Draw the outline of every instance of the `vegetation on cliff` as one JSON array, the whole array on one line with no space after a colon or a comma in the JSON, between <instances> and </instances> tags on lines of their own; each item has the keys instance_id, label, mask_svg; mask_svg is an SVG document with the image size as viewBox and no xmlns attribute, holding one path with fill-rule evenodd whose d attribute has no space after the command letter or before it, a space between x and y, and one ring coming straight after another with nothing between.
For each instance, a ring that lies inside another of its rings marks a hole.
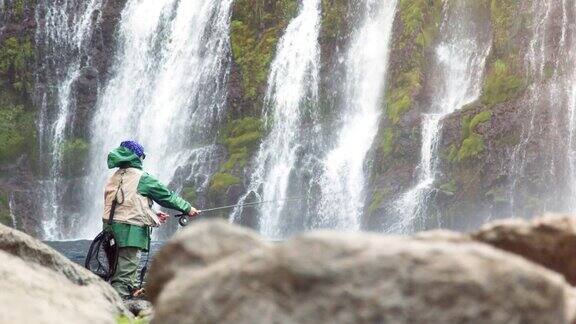
<instances>
[{"instance_id":1,"label":"vegetation on cliff","mask_svg":"<svg viewBox=\"0 0 576 324\"><path fill-rule=\"evenodd\" d=\"M36 135L35 114L31 102L31 94L33 86L33 70L35 59L35 50L33 42L33 30L26 28L4 30L4 34L0 36L0 164L9 164L14 163L16 158L26 153L34 151L36 142ZM4 5L5 13L4 19L9 22L22 22L28 5L26 0L16 0Z\"/></svg>"},{"instance_id":2,"label":"vegetation on cliff","mask_svg":"<svg viewBox=\"0 0 576 324\"><path fill-rule=\"evenodd\" d=\"M35 121L34 114L26 111L22 105L15 105L4 102L0 99L0 163L11 163L24 152L33 148L35 144Z\"/></svg>"},{"instance_id":3,"label":"vegetation on cliff","mask_svg":"<svg viewBox=\"0 0 576 324\"><path fill-rule=\"evenodd\" d=\"M0 45L0 78L8 81L13 88L19 92L24 93L28 93L32 88L32 71L30 66L33 62L34 58L34 49L31 41L27 38L7 37Z\"/></svg>"},{"instance_id":4,"label":"vegetation on cliff","mask_svg":"<svg viewBox=\"0 0 576 324\"><path fill-rule=\"evenodd\" d=\"M416 99L420 94L425 73L427 57L431 46L435 41L440 25L443 1L439 0L430 1L426 0L400 0L399 7L394 26L393 42L388 75L389 82L386 94L386 116L385 127L380 133L379 144L379 153L383 158L382 163L389 165L389 161L394 155L394 159L401 156L402 152L395 152L399 137L410 134L411 130L401 129L399 123L402 117L414 104Z\"/></svg>"},{"instance_id":5,"label":"vegetation on cliff","mask_svg":"<svg viewBox=\"0 0 576 324\"><path fill-rule=\"evenodd\" d=\"M8 194L2 191L0 191L0 224L2 224L8 226L12 226L12 218L10 213L9 198Z\"/></svg>"},{"instance_id":6,"label":"vegetation on cliff","mask_svg":"<svg viewBox=\"0 0 576 324\"><path fill-rule=\"evenodd\" d=\"M460 147L452 146L448 157L451 162L460 162L477 156L484 151L485 147L483 136L475 132L477 126L490 120L492 116L492 112L488 111L482 111L473 116L465 115L462 119L462 139Z\"/></svg>"},{"instance_id":7,"label":"vegetation on cliff","mask_svg":"<svg viewBox=\"0 0 576 324\"><path fill-rule=\"evenodd\" d=\"M521 63L518 56L518 44L511 39L522 25L516 22L522 22L522 17L516 16L519 11L520 2L515 0L490 0L490 7L493 37L492 50L489 59L487 73L484 83L481 97L479 101L488 108L515 99L522 93L526 86L526 82L521 73L520 69Z\"/></svg>"},{"instance_id":8,"label":"vegetation on cliff","mask_svg":"<svg viewBox=\"0 0 576 324\"><path fill-rule=\"evenodd\" d=\"M229 186L240 183L240 179L232 174L239 174L244 169L253 153L258 147L263 135L263 123L261 119L254 117L247 117L230 121L224 129L222 133L220 142L226 147L228 154L228 159L222 165L219 173L215 174L211 182L211 190L217 192L221 192L228 188Z\"/></svg>"},{"instance_id":9,"label":"vegetation on cliff","mask_svg":"<svg viewBox=\"0 0 576 324\"><path fill-rule=\"evenodd\" d=\"M387 93L387 105L386 109L387 117L392 124L397 124L402 116L412 105L414 98L421 89L426 61L427 50L436 38L440 23L443 0L399 0L399 18L401 22L401 31L395 38L392 56L404 57L402 64L391 66L390 83Z\"/></svg>"},{"instance_id":10,"label":"vegetation on cliff","mask_svg":"<svg viewBox=\"0 0 576 324\"><path fill-rule=\"evenodd\" d=\"M259 0L240 0L234 2L231 27L231 45L234 62L240 67L242 89L244 101L252 105L259 105L258 101L267 78L270 63L273 58L278 40L289 21L296 13L298 2L294 0L269 1Z\"/></svg>"}]
</instances>

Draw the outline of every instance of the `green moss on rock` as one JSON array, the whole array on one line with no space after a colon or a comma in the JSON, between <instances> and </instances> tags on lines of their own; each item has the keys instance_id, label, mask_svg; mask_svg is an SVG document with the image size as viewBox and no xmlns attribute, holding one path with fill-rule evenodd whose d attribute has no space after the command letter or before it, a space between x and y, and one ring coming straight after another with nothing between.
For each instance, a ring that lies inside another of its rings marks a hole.
<instances>
[{"instance_id":1,"label":"green moss on rock","mask_svg":"<svg viewBox=\"0 0 576 324\"><path fill-rule=\"evenodd\" d=\"M237 167L243 168L247 163L251 155L257 148L263 136L263 123L261 119L253 117L246 117L241 119L230 121L224 130L223 135L223 143L227 149L229 159L223 164L222 169L223 172L231 172Z\"/></svg>"},{"instance_id":2,"label":"green moss on rock","mask_svg":"<svg viewBox=\"0 0 576 324\"><path fill-rule=\"evenodd\" d=\"M490 120L492 116L492 112L488 111L483 111L473 116L464 116L462 120L462 142L459 148L453 145L450 147L448 157L452 162L460 162L477 156L484 151L485 145L483 137L475 132L477 126Z\"/></svg>"},{"instance_id":3,"label":"green moss on rock","mask_svg":"<svg viewBox=\"0 0 576 324\"><path fill-rule=\"evenodd\" d=\"M213 193L219 193L224 191L230 186L240 183L240 179L232 174L239 173L247 164L251 156L258 147L263 135L263 123L260 118L250 117L245 118L229 121L227 125L224 129L221 135L221 143L226 147L228 155L228 159L223 163L220 169L220 173L215 174L211 181L211 189Z\"/></svg>"},{"instance_id":4,"label":"green moss on rock","mask_svg":"<svg viewBox=\"0 0 576 324\"><path fill-rule=\"evenodd\" d=\"M407 111L412 105L414 96L418 93L422 83L423 73L427 48L433 43L439 29L443 2L439 0L399 0L399 15L402 27L401 34L394 39L393 56L403 57L402 65L392 69L391 82L387 95L387 117L394 124L398 123L403 113Z\"/></svg>"},{"instance_id":5,"label":"green moss on rock","mask_svg":"<svg viewBox=\"0 0 576 324\"><path fill-rule=\"evenodd\" d=\"M222 193L226 191L230 186L238 184L241 182L239 178L233 175L226 173L216 173L212 178L210 185L210 190L214 193Z\"/></svg>"},{"instance_id":6,"label":"green moss on rock","mask_svg":"<svg viewBox=\"0 0 576 324\"><path fill-rule=\"evenodd\" d=\"M525 83L523 79L513 73L505 61L498 59L492 65L484 82L483 93L481 100L482 103L489 107L517 98L524 89L525 87Z\"/></svg>"},{"instance_id":7,"label":"green moss on rock","mask_svg":"<svg viewBox=\"0 0 576 324\"><path fill-rule=\"evenodd\" d=\"M516 12L517 14L520 1L516 0L489 0L493 33L493 49L496 53L497 56L502 57L507 55L512 49L510 40L511 36L510 33L512 29Z\"/></svg>"},{"instance_id":8,"label":"green moss on rock","mask_svg":"<svg viewBox=\"0 0 576 324\"><path fill-rule=\"evenodd\" d=\"M460 148L457 155L457 160L462 161L476 156L484 151L485 147L483 137L477 134L471 134L468 138L464 139Z\"/></svg>"},{"instance_id":9,"label":"green moss on rock","mask_svg":"<svg viewBox=\"0 0 576 324\"><path fill-rule=\"evenodd\" d=\"M0 105L0 163L13 162L13 160L31 149L35 142L35 134L36 134L33 114L25 111L22 105Z\"/></svg>"},{"instance_id":10,"label":"green moss on rock","mask_svg":"<svg viewBox=\"0 0 576 324\"><path fill-rule=\"evenodd\" d=\"M484 81L480 102L490 108L495 105L516 99L526 88L527 82L520 72L520 64L518 58L518 42L514 40L515 33L518 33L517 22L523 18L518 16L520 1L516 0L489 0L493 38L491 53L487 64L488 71Z\"/></svg>"},{"instance_id":11,"label":"green moss on rock","mask_svg":"<svg viewBox=\"0 0 576 324\"><path fill-rule=\"evenodd\" d=\"M382 154L385 156L389 155L392 151L394 147L394 133L392 128L387 128L384 132L381 149L382 150Z\"/></svg>"},{"instance_id":12,"label":"green moss on rock","mask_svg":"<svg viewBox=\"0 0 576 324\"><path fill-rule=\"evenodd\" d=\"M257 99L261 89L266 81L270 64L274 54L278 40L290 19L295 15L298 3L294 0L267 1L263 0L238 0L234 4L231 27L231 43L233 58L240 68L244 100L253 101Z\"/></svg>"},{"instance_id":13,"label":"green moss on rock","mask_svg":"<svg viewBox=\"0 0 576 324\"><path fill-rule=\"evenodd\" d=\"M20 39L15 37L8 37L0 45L0 76L5 75L15 89L21 92L31 91L32 75L30 67L34 59L34 48L29 38Z\"/></svg>"},{"instance_id":14,"label":"green moss on rock","mask_svg":"<svg viewBox=\"0 0 576 324\"><path fill-rule=\"evenodd\" d=\"M2 224L8 226L12 226L12 217L10 211L9 201L9 197L7 193L3 192L0 192L0 224Z\"/></svg>"}]
</instances>

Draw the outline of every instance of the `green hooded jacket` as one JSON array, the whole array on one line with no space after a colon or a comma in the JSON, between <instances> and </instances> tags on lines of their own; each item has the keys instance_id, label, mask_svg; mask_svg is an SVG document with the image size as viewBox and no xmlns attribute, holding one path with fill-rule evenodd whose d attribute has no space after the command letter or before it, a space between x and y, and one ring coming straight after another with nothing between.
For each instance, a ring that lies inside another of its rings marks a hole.
<instances>
[{"instance_id":1,"label":"green hooded jacket","mask_svg":"<svg viewBox=\"0 0 576 324\"><path fill-rule=\"evenodd\" d=\"M155 178L147 173L144 173L140 179L137 188L137 192L141 195L150 198L159 205L166 208L177 210L183 213L189 213L192 207L190 203L186 201L173 191L169 190L165 185ZM148 249L150 237L148 228L141 227L129 224L115 223L112 227L117 240L120 247L137 247L146 250ZM136 168L142 170L142 161L138 156L128 149L123 147L119 147L109 152L107 163L109 169L118 168Z\"/></svg>"}]
</instances>

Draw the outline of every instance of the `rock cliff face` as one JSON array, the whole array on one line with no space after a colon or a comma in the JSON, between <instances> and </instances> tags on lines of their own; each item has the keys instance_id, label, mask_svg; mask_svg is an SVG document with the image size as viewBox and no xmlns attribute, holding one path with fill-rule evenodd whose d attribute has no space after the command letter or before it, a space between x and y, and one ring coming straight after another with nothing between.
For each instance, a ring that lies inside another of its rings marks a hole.
<instances>
[{"instance_id":1,"label":"rock cliff face","mask_svg":"<svg viewBox=\"0 0 576 324\"><path fill-rule=\"evenodd\" d=\"M573 9L553 1L400 0L394 23L387 85L378 134L365 168L369 175L363 228L384 230L395 212L393 206L400 196L416 184L422 139L422 113L428 112L433 100L433 89L439 77L431 67L446 11L452 6L463 6L473 13L477 32L492 39L479 98L443 119L438 151L438 168L426 217L416 223L415 230L440 226L459 229L475 227L491 217L514 215L530 216L543 210L563 210L572 203L563 197L573 190L570 151L572 136L567 99L558 93L574 85L567 83L575 45L573 22L576 18ZM28 210L41 210L38 183L48 179L46 148L39 138L41 106L54 104L51 86L57 70L46 65L52 56L37 37L46 17L46 2L39 0L3 0L0 9L0 221L40 237L42 224L37 218L28 216ZM236 0L233 4L230 25L231 60L227 88L227 114L218 139L222 152L215 163L219 165L210 179L207 192L198 192L188 183L177 182L187 198L206 206L235 203L245 191L256 151L265 133L262 106L270 66L279 39L298 10L299 1ZM116 48L116 31L126 0L106 0L91 15L94 26L80 53L80 71L71 88L74 107L71 130L63 143L64 211L71 216L79 211L72 208L82 199L77 190L82 184L88 147L89 128L100 90L115 72L110 70ZM341 93L343 49L349 44L352 27L357 24L359 4L353 1L323 0L319 42L321 50L319 110L329 125ZM248 216L241 221L255 228L258 220Z\"/></svg>"},{"instance_id":2,"label":"rock cliff face","mask_svg":"<svg viewBox=\"0 0 576 324\"><path fill-rule=\"evenodd\" d=\"M572 52L566 46L574 47L573 41L565 39L567 31L566 21L552 18L560 16L574 20L574 10L563 11L562 5L554 2L522 1L460 1L475 11L475 19L484 19L485 23L477 32L491 34L492 42L485 69L480 98L445 118L439 148L439 174L434 187L435 191L429 205L433 206L428 218L417 225L420 229L440 226L465 229L476 227L490 217L514 216L531 216L547 209L552 210L565 208L569 202L562 200L571 184L569 160L569 115L563 90L554 93L554 87L567 89L563 80L571 69L559 56ZM391 85L388 91L387 115L383 121L379 137L374 148L373 195L367 203L369 216L366 227L372 228L381 226L391 210L390 205L417 180L415 176L422 143L420 113L430 105L430 90L436 77L427 69L437 37L441 1L402 1L395 24L396 39L392 50ZM421 10L420 20L411 20L413 10ZM462 215L478 215L472 218Z\"/></svg>"}]
</instances>

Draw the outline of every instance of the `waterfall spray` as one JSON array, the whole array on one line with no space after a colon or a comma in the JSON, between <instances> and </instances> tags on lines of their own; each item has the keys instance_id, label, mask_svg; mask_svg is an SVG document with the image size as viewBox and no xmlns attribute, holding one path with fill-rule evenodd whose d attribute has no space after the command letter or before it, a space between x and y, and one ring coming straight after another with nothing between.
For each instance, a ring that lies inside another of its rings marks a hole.
<instances>
[{"instance_id":1,"label":"waterfall spray","mask_svg":"<svg viewBox=\"0 0 576 324\"><path fill-rule=\"evenodd\" d=\"M525 59L530 80L524 105L530 109L524 114L529 118L522 130L520 143L515 147L511 159L511 182L509 191L510 209L509 214L513 216L529 216L536 211L531 209L530 204L550 212L563 212L574 210L575 181L566 178L574 179L574 125L573 90L575 86L574 74L574 29L571 23L575 18L575 7L573 1L537 1L532 4L532 12L534 19L532 26L532 36ZM546 159L537 160L531 152L533 146L544 138L548 139L545 147L539 148L539 155ZM537 182L530 173L532 167L537 167L542 180L537 187L533 183ZM558 40L553 36L556 29L560 29L560 36ZM537 188L541 192L534 193ZM562 175L568 173L568 178Z\"/></svg>"},{"instance_id":2,"label":"waterfall spray","mask_svg":"<svg viewBox=\"0 0 576 324\"><path fill-rule=\"evenodd\" d=\"M62 239L66 234L61 227L64 216L58 207L62 205L63 185L62 147L67 136L69 125L75 108L72 95L72 86L78 77L82 66L81 59L85 52L86 44L89 40L94 19L93 14L101 4L100 0L81 1L77 0L66 0L64 1L41 1L37 6L45 8L45 15L41 17L38 12L36 19L38 26L36 38L36 44L44 50L40 58L40 63L47 72L44 82L46 89L40 90L38 95L41 105L38 125L40 155L49 157L45 165L45 179L41 181L40 186L42 201L42 220L45 239Z\"/></svg>"},{"instance_id":3,"label":"waterfall spray","mask_svg":"<svg viewBox=\"0 0 576 324\"><path fill-rule=\"evenodd\" d=\"M270 132L261 144L256 160L258 164L250 180L248 192L240 199L240 203L244 202L250 194L255 194L263 200L283 201L286 197L291 174L297 159L297 151L302 144L303 140L300 136L303 125L304 105L316 105L318 88L319 52L318 38L320 26L320 0L304 0L301 5L299 15L291 21L278 44L277 53L271 65L267 90L264 102L264 120L271 122L265 126ZM272 205L265 205L260 208L260 230L265 236L277 238L283 236L286 231L279 223L284 207L283 203ZM232 221L242 212L242 208L236 208L232 214Z\"/></svg>"},{"instance_id":4,"label":"waterfall spray","mask_svg":"<svg viewBox=\"0 0 576 324\"><path fill-rule=\"evenodd\" d=\"M329 228L353 230L359 230L364 201L365 178L364 163L378 129L378 121L381 114L382 100L385 86L392 30L396 9L397 0L366 0L363 4L364 15L363 22L354 33L352 41L346 55L345 65L346 65L344 88L345 98L341 106L343 110L341 116L342 125L339 130L335 145L326 155L323 161L323 173L318 181L323 193L339 192L339 195L323 194L319 207L320 215L312 221L314 228Z\"/></svg>"},{"instance_id":5,"label":"waterfall spray","mask_svg":"<svg viewBox=\"0 0 576 324\"><path fill-rule=\"evenodd\" d=\"M428 112L422 115L422 131L421 158L417 170L417 184L401 196L394 206L395 214L399 215L397 222L386 231L403 233L413 231L415 222L428 216L427 208L433 191L438 170L439 158L438 145L440 141L442 128L442 119L479 98L481 91L485 62L489 52L491 40L488 32L481 27L488 26L487 22L472 18L473 13L457 2L453 3L446 2L443 12L444 19L440 29L441 39L435 50L435 57L433 70L434 85L431 96L432 100Z\"/></svg>"}]
</instances>

